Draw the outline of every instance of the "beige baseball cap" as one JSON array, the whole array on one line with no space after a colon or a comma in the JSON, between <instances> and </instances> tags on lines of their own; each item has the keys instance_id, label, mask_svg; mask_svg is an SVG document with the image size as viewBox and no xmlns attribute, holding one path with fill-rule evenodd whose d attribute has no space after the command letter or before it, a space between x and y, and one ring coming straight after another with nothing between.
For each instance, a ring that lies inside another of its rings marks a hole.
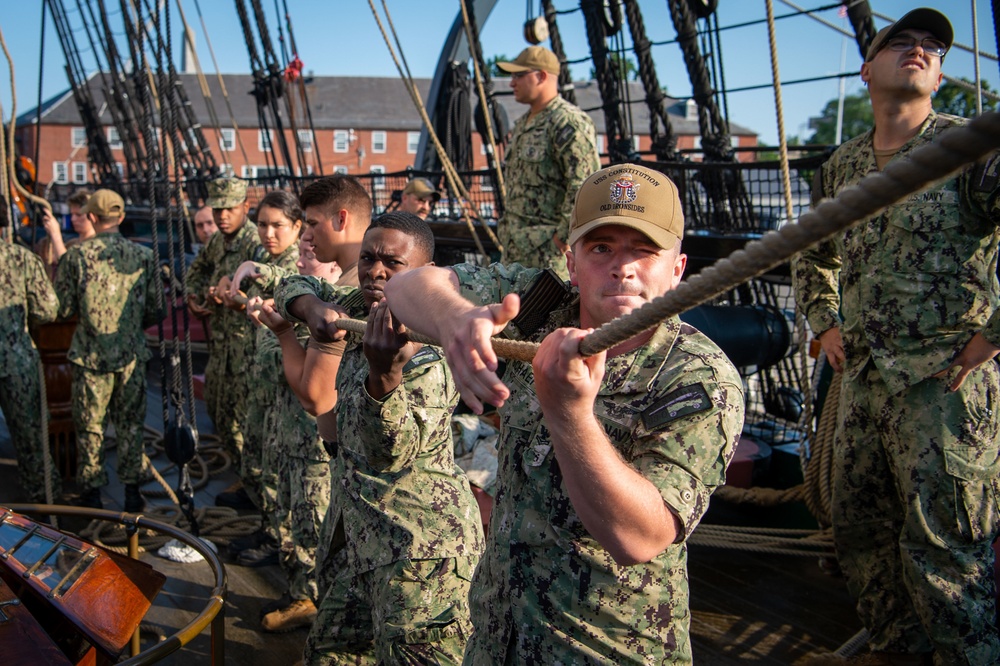
<instances>
[{"instance_id":1,"label":"beige baseball cap","mask_svg":"<svg viewBox=\"0 0 1000 666\"><path fill-rule=\"evenodd\" d=\"M426 178L420 177L416 177L408 182L402 192L402 194L411 194L421 198L430 196L435 202L440 200L441 196L439 192L435 189L430 181Z\"/></svg>"},{"instance_id":2,"label":"beige baseball cap","mask_svg":"<svg viewBox=\"0 0 1000 666\"><path fill-rule=\"evenodd\" d=\"M869 47L866 61L871 61L892 37L896 36L900 32L907 29L923 30L929 32L946 45L949 50L953 43L954 33L950 22L945 15L938 11L930 8L918 8L909 12L892 24L884 28L878 32Z\"/></svg>"},{"instance_id":3,"label":"beige baseball cap","mask_svg":"<svg viewBox=\"0 0 1000 666\"><path fill-rule=\"evenodd\" d=\"M555 75L560 74L560 63L558 57L550 50L541 46L529 46L522 51L513 62L496 62L497 68L510 73L539 70Z\"/></svg>"},{"instance_id":4,"label":"beige baseball cap","mask_svg":"<svg viewBox=\"0 0 1000 666\"><path fill-rule=\"evenodd\" d=\"M79 211L83 214L93 214L99 217L113 217L125 215L125 204L123 198L117 193L108 189L97 189L89 198Z\"/></svg>"},{"instance_id":5,"label":"beige baseball cap","mask_svg":"<svg viewBox=\"0 0 1000 666\"><path fill-rule=\"evenodd\" d=\"M642 166L631 164L619 164L602 169L589 177L578 191L573 210L568 243L571 245L591 231L604 225L621 225L641 231L662 249L673 249L683 236L684 215L677 187L666 175Z\"/></svg>"}]
</instances>

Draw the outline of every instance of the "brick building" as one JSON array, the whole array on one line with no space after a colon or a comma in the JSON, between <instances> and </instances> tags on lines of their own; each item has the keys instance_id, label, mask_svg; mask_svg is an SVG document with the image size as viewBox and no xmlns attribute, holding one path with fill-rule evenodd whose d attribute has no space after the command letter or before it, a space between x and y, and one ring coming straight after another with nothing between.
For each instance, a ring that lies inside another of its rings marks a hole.
<instances>
[{"instance_id":1,"label":"brick building","mask_svg":"<svg viewBox=\"0 0 1000 666\"><path fill-rule=\"evenodd\" d=\"M306 129L298 129L304 144L305 169L296 166L293 171L309 173L395 173L414 166L421 130L421 121L400 79L371 77L312 77L306 87L316 138ZM193 73L179 75L217 162L232 173L246 177L267 176L275 162L267 153L272 136L260 129L256 104L250 93L253 79L248 73L222 75L236 122L229 115L216 75L207 76L214 106L222 128L212 127L208 107ZM87 137L70 90L47 101L42 108L38 171L40 183L83 184L92 181L87 158ZM701 144L692 102L668 101L673 132L678 136L678 148L692 150ZM107 109L100 76L94 74L88 81L91 94L100 111L103 129L116 159L125 160L121 142ZM599 134L599 147L605 152L604 121L597 85L593 82L576 82L577 103L592 116ZM35 156L36 110L32 109L18 117L17 144L23 155ZM757 135L744 127L732 125L733 146L756 146ZM498 100L504 106L511 123L527 110L510 95L499 95ZM632 104L632 122L637 131L648 131L648 111L643 104ZM478 135L473 132L473 152L476 168L484 168L487 162ZM293 90L292 99L297 126L307 127L301 97ZM639 152L651 149L648 133L634 137ZM631 83L630 99L641 101L645 96L639 83ZM417 85L425 99L430 85L430 79L417 79ZM497 91L508 91L506 80L495 80ZM292 129L284 129L290 141Z\"/></svg>"}]
</instances>

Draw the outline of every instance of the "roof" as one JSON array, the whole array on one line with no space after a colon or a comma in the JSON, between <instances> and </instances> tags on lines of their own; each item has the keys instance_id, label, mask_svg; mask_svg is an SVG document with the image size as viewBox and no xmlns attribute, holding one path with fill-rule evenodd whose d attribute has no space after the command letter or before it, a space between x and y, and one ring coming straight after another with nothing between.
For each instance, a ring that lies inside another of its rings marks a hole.
<instances>
[{"instance_id":1,"label":"roof","mask_svg":"<svg viewBox=\"0 0 1000 666\"><path fill-rule=\"evenodd\" d=\"M397 78L380 77L312 76L305 87L316 129L395 130L416 131L421 129L421 121L401 80ZM253 79L251 74L223 74L222 78L237 124L242 128L258 128L257 108L253 95ZM42 122L53 124L79 125L81 121L73 96L67 91L43 104ZM604 116L597 83L590 81L574 83L578 103L593 119L599 133L604 133ZM213 125L196 74L178 74L194 113L205 127ZM648 134L649 114L644 102L645 93L639 82L628 82L628 94L632 101L632 124L638 134ZM668 111L675 134L699 135L698 122L684 119L685 101L667 98ZM205 74L215 112L224 127L232 126L217 74ZM507 78L494 80L498 101L505 109L511 122L527 110L507 93ZM99 109L102 124L111 125L113 120L104 103L103 78L96 72L86 82ZM34 124L36 112L33 108L19 116L18 125ZM431 79L415 79L416 86L425 102ZM300 119L303 100L294 89L290 98ZM730 131L735 135L755 135L752 130L732 123ZM471 94L474 104L477 97L473 89Z\"/></svg>"}]
</instances>

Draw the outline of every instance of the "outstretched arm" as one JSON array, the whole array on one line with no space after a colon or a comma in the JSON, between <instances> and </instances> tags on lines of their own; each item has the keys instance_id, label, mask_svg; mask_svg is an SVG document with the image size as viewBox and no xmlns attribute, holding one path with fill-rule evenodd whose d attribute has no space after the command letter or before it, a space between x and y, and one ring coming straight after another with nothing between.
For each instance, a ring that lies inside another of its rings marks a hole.
<instances>
[{"instance_id":1,"label":"outstretched arm","mask_svg":"<svg viewBox=\"0 0 1000 666\"><path fill-rule=\"evenodd\" d=\"M571 502L588 532L622 565L649 561L674 542L681 531L681 523L666 505L658 489L623 459L611 443L594 414L594 403L604 375L605 353L585 358L579 354L579 343L589 332L577 329L558 329L545 338L533 361L533 367L538 398Z\"/></svg>"},{"instance_id":2,"label":"outstretched arm","mask_svg":"<svg viewBox=\"0 0 1000 666\"><path fill-rule=\"evenodd\" d=\"M499 304L476 306L461 295L456 274L449 269L427 266L396 275L386 283L385 294L392 315L409 328L432 337L440 342L464 402L476 413L483 413L483 402L501 406L509 395L509 391L496 374L498 363L489 338L501 331L518 314L520 302L516 295L510 294Z\"/></svg>"}]
</instances>

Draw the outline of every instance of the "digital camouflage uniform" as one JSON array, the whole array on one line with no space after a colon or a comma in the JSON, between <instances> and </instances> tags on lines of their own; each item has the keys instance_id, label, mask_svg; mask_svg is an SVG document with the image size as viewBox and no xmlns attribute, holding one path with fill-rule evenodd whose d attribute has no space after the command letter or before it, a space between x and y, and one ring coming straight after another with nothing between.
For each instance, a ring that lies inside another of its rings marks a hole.
<instances>
[{"instance_id":1,"label":"digital camouflage uniform","mask_svg":"<svg viewBox=\"0 0 1000 666\"><path fill-rule=\"evenodd\" d=\"M838 325L841 329L846 357L835 450L833 498L834 532L838 555L861 618L871 633L871 649L896 652L928 652L933 649L938 664L1000 664L1000 642L996 631L992 543L998 532L997 494L1000 490L998 366L989 361L971 373L958 393L946 390L950 379L930 377L945 368L978 330L993 344L1000 344L997 269L1000 211L997 201L997 160L971 166L956 177L911 197L802 255L794 264L796 298L816 335ZM813 200L832 196L876 170L871 131L839 147L822 169L821 185ZM901 159L965 119L931 113L916 136L892 159Z\"/></svg>"},{"instance_id":2,"label":"digital camouflage uniform","mask_svg":"<svg viewBox=\"0 0 1000 666\"><path fill-rule=\"evenodd\" d=\"M24 248L0 240L0 352L0 407L4 415L18 462L18 478L30 502L45 502L44 454L47 442L42 439L42 419L49 417L40 393L41 361L29 333L29 327L53 321L56 317L58 302L40 259ZM61 494L61 483L58 471L53 463L50 478L54 499Z\"/></svg>"},{"instance_id":3,"label":"digital camouflage uniform","mask_svg":"<svg viewBox=\"0 0 1000 666\"><path fill-rule=\"evenodd\" d=\"M691 662L685 543L708 507L710 495L721 484L741 433L744 407L741 378L721 350L697 330L675 318L660 325L646 346L607 360L605 376L593 409L608 437L624 459L660 490L664 502L682 523L678 541L648 562L623 567L586 531L567 494L535 390L531 364L510 361L503 380L512 393L502 407L495 502L486 547L470 593L474 631L465 655L466 664L686 664ZM487 269L468 265L454 266L464 297L478 304L499 303L507 293L525 293L540 271L495 264ZM530 339L538 342L557 327L579 327L579 298L570 290ZM522 339L514 326L507 327L513 338Z\"/></svg>"},{"instance_id":4,"label":"digital camouflage uniform","mask_svg":"<svg viewBox=\"0 0 1000 666\"><path fill-rule=\"evenodd\" d=\"M262 496L263 452L263 441L267 433L265 429L265 412L271 407L276 392L272 383L259 381L259 370L256 366L257 342L261 337L261 328L267 330L265 326L255 327L251 321L250 334L247 338L245 381L244 385L246 398L245 419L241 431L243 438L239 472L245 490L255 505L267 515L268 509ZM273 268L283 275L295 274L297 270L295 264L298 259L298 244L294 243L277 257L266 252L259 264L260 269L267 271ZM261 288L260 283L245 280L242 286L248 297L260 296L265 299L271 297L272 292ZM280 369L280 354L278 358Z\"/></svg>"},{"instance_id":5,"label":"digital camouflage uniform","mask_svg":"<svg viewBox=\"0 0 1000 666\"><path fill-rule=\"evenodd\" d=\"M530 119L527 113L515 122L510 142L506 152L504 174L506 195L504 215L498 226L498 238L504 248L504 261L509 264L517 262L529 267L552 268L564 279L569 279L565 258L552 240L554 234L564 243L568 240L571 214L576 194L583 182L600 167L595 128L589 116L577 107L557 96L543 110Z\"/></svg>"},{"instance_id":6,"label":"digital camouflage uniform","mask_svg":"<svg viewBox=\"0 0 1000 666\"><path fill-rule=\"evenodd\" d=\"M59 263L54 288L59 298L59 319L79 317L67 356L72 365L72 407L77 439L78 461L77 471L78 483L84 490L106 486L104 435L108 419L114 426L118 460L117 475L123 484L139 484L144 463L143 432L146 410L146 390L145 363L150 357L143 330L158 321L157 291L163 286L151 249L128 240L117 231L102 232L68 250Z\"/></svg>"},{"instance_id":7,"label":"digital camouflage uniform","mask_svg":"<svg viewBox=\"0 0 1000 666\"><path fill-rule=\"evenodd\" d=\"M242 430L246 415L245 394L245 378L253 326L243 312L238 312L210 301L205 305L213 312L208 322L211 333L210 355L205 374L205 402L222 446L233 457L236 468L240 470L240 453L243 447ZM186 276L187 292L204 298L209 287L215 286L223 276L232 276L241 263L248 260L263 262L267 252L259 243L256 225L248 219L243 226L229 239L221 231L214 234L192 263Z\"/></svg>"},{"instance_id":8,"label":"digital camouflage uniform","mask_svg":"<svg viewBox=\"0 0 1000 666\"><path fill-rule=\"evenodd\" d=\"M348 567L340 572L323 598L306 646L306 664L459 663L470 631L468 601L469 582L484 543L479 511L465 474L454 463L450 418L459 395L443 358L435 347L423 346L403 368L403 383L380 401L372 398L364 386L369 370L359 336L350 337L337 377L340 478L335 483L332 505L343 515ZM311 293L344 306L353 318L362 317L368 312L360 292L322 284L313 277L293 277L283 282L275 298L285 305L300 294Z\"/></svg>"},{"instance_id":9,"label":"digital camouflage uniform","mask_svg":"<svg viewBox=\"0 0 1000 666\"><path fill-rule=\"evenodd\" d=\"M255 354L250 373L249 408L248 426L253 422L255 415L259 414L258 434L262 447L260 474L263 504L262 508L279 543L281 565L289 581L289 595L296 600L319 600L315 572L319 531L329 503L330 491L330 459L319 438L315 418L307 413L287 383L282 364L282 350L277 337L264 325L256 330ZM270 296L281 277L294 274L292 269L262 265L257 290ZM304 347L309 335L308 328L298 323L295 334ZM248 428L243 461L246 469L252 429Z\"/></svg>"}]
</instances>

